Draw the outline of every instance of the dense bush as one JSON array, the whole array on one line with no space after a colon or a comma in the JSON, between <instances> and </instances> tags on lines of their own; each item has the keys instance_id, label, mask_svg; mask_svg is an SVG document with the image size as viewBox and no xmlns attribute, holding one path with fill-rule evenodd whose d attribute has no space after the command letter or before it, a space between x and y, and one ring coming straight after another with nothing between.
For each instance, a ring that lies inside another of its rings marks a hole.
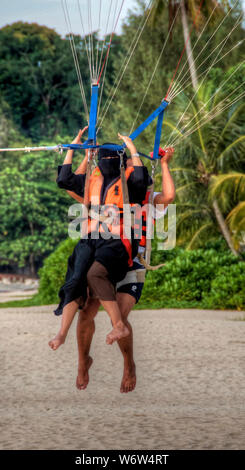
<instances>
[{"instance_id":1,"label":"dense bush","mask_svg":"<svg viewBox=\"0 0 245 470\"><path fill-rule=\"evenodd\" d=\"M43 304L58 303L58 293L59 289L64 282L65 278L68 257L71 255L74 248L77 243L77 240L73 240L69 238L61 243L53 253L45 259L43 266L39 271L40 280L40 284L38 293L36 297L36 300Z\"/></svg>"},{"instance_id":2,"label":"dense bush","mask_svg":"<svg viewBox=\"0 0 245 470\"><path fill-rule=\"evenodd\" d=\"M164 267L155 272L148 272L139 307L154 303L155 307L191 307L199 306L205 308L218 308L223 309L228 308L241 309L245 307L245 289L244 285L245 273L245 265L244 261L238 262L237 258L228 252L218 252L214 249L201 249L192 251L178 250L178 254L175 259L167 261Z\"/></svg>"},{"instance_id":3,"label":"dense bush","mask_svg":"<svg viewBox=\"0 0 245 470\"><path fill-rule=\"evenodd\" d=\"M48 255L53 252L60 242L66 238L67 234L68 208L74 201L68 197L65 191L60 191L55 182L57 170L53 160L49 155L43 153L34 155L32 154L18 156L15 166L2 166L0 170L0 218L1 222L0 239L0 258L1 266L14 269L18 267L29 271L33 275Z\"/></svg>"},{"instance_id":4,"label":"dense bush","mask_svg":"<svg viewBox=\"0 0 245 470\"><path fill-rule=\"evenodd\" d=\"M243 262L230 266L226 266L222 269L220 269L218 274L211 283L211 288L209 293L203 295L204 300L209 307L209 305L213 308L223 309L228 308L236 308L240 310L244 309L245 305L245 263Z\"/></svg>"},{"instance_id":5,"label":"dense bush","mask_svg":"<svg viewBox=\"0 0 245 470\"><path fill-rule=\"evenodd\" d=\"M240 261L224 248L224 244L218 241L207 245L207 249L201 249L189 251L177 247L173 250L163 252L153 251L153 262L165 260L165 266L157 271L148 271L141 300L138 306L140 308L189 307L215 308L222 309L228 308L239 309L245 309L245 263ZM69 239L59 245L55 252L47 258L39 272L40 278L40 288L37 297L41 303L56 303L58 299L58 291L64 280L68 258L77 242Z\"/></svg>"}]
</instances>

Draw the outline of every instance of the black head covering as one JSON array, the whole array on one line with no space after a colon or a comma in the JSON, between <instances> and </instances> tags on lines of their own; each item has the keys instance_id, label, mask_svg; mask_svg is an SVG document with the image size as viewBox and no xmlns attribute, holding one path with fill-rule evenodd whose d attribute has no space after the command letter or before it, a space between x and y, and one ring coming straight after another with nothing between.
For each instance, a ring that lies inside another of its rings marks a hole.
<instances>
[{"instance_id":1,"label":"black head covering","mask_svg":"<svg viewBox=\"0 0 245 470\"><path fill-rule=\"evenodd\" d=\"M101 147L99 148L98 157L98 166L102 173L104 177L111 179L112 179L120 175L120 156L119 151ZM124 149L123 151L123 158L124 166L126 169L127 163L127 155ZM107 142L102 145L118 145L116 144ZM113 157L112 159L108 159L107 157Z\"/></svg>"},{"instance_id":2,"label":"black head covering","mask_svg":"<svg viewBox=\"0 0 245 470\"><path fill-rule=\"evenodd\" d=\"M98 153L98 160L99 162L102 158L111 157L116 157L120 158L119 156L119 152L116 150L111 149L107 148L100 147ZM123 150L123 155L124 165L127 161L127 155L125 149L121 150L120 149L120 154ZM116 146L117 144L109 142L108 142L101 144L110 146L108 145Z\"/></svg>"}]
</instances>

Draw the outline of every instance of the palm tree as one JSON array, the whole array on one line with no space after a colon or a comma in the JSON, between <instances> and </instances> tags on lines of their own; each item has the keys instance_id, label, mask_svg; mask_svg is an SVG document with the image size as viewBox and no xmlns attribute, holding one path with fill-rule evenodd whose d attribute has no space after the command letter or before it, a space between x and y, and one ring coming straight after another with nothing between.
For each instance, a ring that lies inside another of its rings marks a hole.
<instances>
[{"instance_id":1,"label":"palm tree","mask_svg":"<svg viewBox=\"0 0 245 470\"><path fill-rule=\"evenodd\" d=\"M212 179L210 187L210 198L214 200L220 199L222 205L222 210L228 214L226 218L230 231L233 235L233 243L236 250L242 249L245 245L245 174L240 172L230 172L232 173L215 176ZM234 204L235 199L235 207L232 207L232 203Z\"/></svg>"},{"instance_id":2,"label":"palm tree","mask_svg":"<svg viewBox=\"0 0 245 470\"><path fill-rule=\"evenodd\" d=\"M212 99L212 88L208 85L200 88L197 97L186 114L184 121L188 124L193 118L197 126L195 131L185 139L175 160L177 164L171 171L176 175L177 191L177 205L179 213L177 228L179 232L179 243L185 242L189 250L208 237L217 236L218 232L222 233L231 251L237 256L239 245L238 241L242 242L242 237L245 230L245 203L240 201L245 197L245 166L243 157L245 153L245 105L237 103L229 110L221 113L201 127L202 120L215 113L219 107L219 92ZM182 95L179 99L179 106L174 115L176 121L176 114L181 114L186 107L187 96ZM166 120L164 124L173 129L175 124ZM179 130L175 129L176 135L180 134ZM181 145L181 136L178 141Z\"/></svg>"},{"instance_id":3,"label":"palm tree","mask_svg":"<svg viewBox=\"0 0 245 470\"><path fill-rule=\"evenodd\" d=\"M184 38L190 74L193 88L196 94L199 90L196 68L191 44L190 35L190 30L188 24L188 16L198 30L204 21L205 14L204 16L200 8L201 5L200 0L179 0L175 1L169 0L157 0L153 17L153 22L156 21L157 17L168 4L169 16L169 23L172 20L178 10L180 10ZM218 200L214 197L212 203L212 208L223 235L227 242L232 252L237 256L237 252L234 247L230 233L219 206ZM208 14L209 15L216 5L214 17L221 16L224 11L224 7L229 7L227 0L221 0L218 5L216 0L206 0L203 6ZM199 163L200 175L207 182L213 173L204 177L203 170L205 171L205 166L201 160ZM199 135L201 147L203 153L206 154L206 150L203 145L201 132ZM211 227L207 223L205 230L204 227L197 232L195 237L198 237L200 233ZM193 111L196 113L199 106L197 102L197 109ZM202 92L198 93L199 97Z\"/></svg>"},{"instance_id":4,"label":"palm tree","mask_svg":"<svg viewBox=\"0 0 245 470\"><path fill-rule=\"evenodd\" d=\"M169 27L177 13L180 12L184 38L184 43L186 47L187 58L189 66L189 69L194 90L197 90L198 86L198 82L195 63L192 49L190 36L191 34L188 23L188 17L198 30L203 23L205 16L202 12L203 9L209 15L215 6L215 12L214 17L220 16L223 12L223 7L228 5L227 0L221 0L219 5L216 0L206 0L201 10L202 3L198 0L157 0L154 9L152 20L154 24L162 13L165 7L168 6L169 16Z\"/></svg>"}]
</instances>

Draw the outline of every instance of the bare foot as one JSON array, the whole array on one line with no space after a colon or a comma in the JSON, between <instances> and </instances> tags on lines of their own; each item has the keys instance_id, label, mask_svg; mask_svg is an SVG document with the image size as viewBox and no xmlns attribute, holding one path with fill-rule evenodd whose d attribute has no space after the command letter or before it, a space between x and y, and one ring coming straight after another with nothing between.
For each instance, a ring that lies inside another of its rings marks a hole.
<instances>
[{"instance_id":1,"label":"bare foot","mask_svg":"<svg viewBox=\"0 0 245 470\"><path fill-rule=\"evenodd\" d=\"M126 393L130 392L134 390L136 385L136 372L135 363L133 362L134 363L130 366L124 367L124 371L120 389L121 394L122 393Z\"/></svg>"},{"instance_id":2,"label":"bare foot","mask_svg":"<svg viewBox=\"0 0 245 470\"><path fill-rule=\"evenodd\" d=\"M106 343L109 344L114 344L112 343L120 339L129 335L130 333L128 329L122 321L119 321L113 328L111 332L107 335L106 339Z\"/></svg>"},{"instance_id":3,"label":"bare foot","mask_svg":"<svg viewBox=\"0 0 245 470\"><path fill-rule=\"evenodd\" d=\"M78 373L76 381L76 386L79 390L83 390L86 389L89 382L89 376L88 371L91 366L93 362L93 361L92 357L88 356L87 361L82 365L78 367Z\"/></svg>"},{"instance_id":4,"label":"bare foot","mask_svg":"<svg viewBox=\"0 0 245 470\"><path fill-rule=\"evenodd\" d=\"M65 336L60 333L58 333L53 339L48 342L50 343L48 343L51 349L56 350L58 349L60 345L61 345L65 342L66 336Z\"/></svg>"}]
</instances>

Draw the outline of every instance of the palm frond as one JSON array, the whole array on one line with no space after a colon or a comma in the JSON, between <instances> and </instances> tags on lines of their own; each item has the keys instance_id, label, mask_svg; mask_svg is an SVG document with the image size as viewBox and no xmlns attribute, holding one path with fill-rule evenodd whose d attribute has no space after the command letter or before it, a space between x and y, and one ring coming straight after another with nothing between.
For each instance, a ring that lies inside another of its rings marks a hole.
<instances>
[{"instance_id":1,"label":"palm frond","mask_svg":"<svg viewBox=\"0 0 245 470\"><path fill-rule=\"evenodd\" d=\"M231 115L231 116L228 120L220 136L219 142L223 138L227 130L231 125L232 124L234 123L237 118L238 118L240 121L242 113L244 107L245 110L245 103L240 104L242 105L238 105Z\"/></svg>"},{"instance_id":2,"label":"palm frond","mask_svg":"<svg viewBox=\"0 0 245 470\"><path fill-rule=\"evenodd\" d=\"M213 200L214 198L218 198L222 197L223 193L229 194L231 198L236 200L241 199L245 196L245 173L232 172L232 173L217 175L219 176L212 176L210 181L209 192L209 200Z\"/></svg>"},{"instance_id":3,"label":"palm frond","mask_svg":"<svg viewBox=\"0 0 245 470\"><path fill-rule=\"evenodd\" d=\"M164 120L164 125L165 125L171 129L171 130L175 131L177 135L182 136L182 134L180 130L170 121L168 120Z\"/></svg>"},{"instance_id":4,"label":"palm frond","mask_svg":"<svg viewBox=\"0 0 245 470\"><path fill-rule=\"evenodd\" d=\"M238 147L241 143L245 142L245 135L242 135L234 141L229 144L217 158L217 163L220 168L223 167L224 161L224 157L230 152ZM234 156L235 156L234 152L233 155Z\"/></svg>"},{"instance_id":5,"label":"palm frond","mask_svg":"<svg viewBox=\"0 0 245 470\"><path fill-rule=\"evenodd\" d=\"M213 223L209 222L204 224L194 233L194 234L187 246L186 249L189 250L193 248L195 243L202 233L204 232L209 228L213 227Z\"/></svg>"},{"instance_id":6,"label":"palm frond","mask_svg":"<svg viewBox=\"0 0 245 470\"><path fill-rule=\"evenodd\" d=\"M189 187L197 184L197 182L192 182L188 183L178 188L177 187L176 193L178 193L182 191L187 188L189 188Z\"/></svg>"},{"instance_id":7,"label":"palm frond","mask_svg":"<svg viewBox=\"0 0 245 470\"><path fill-rule=\"evenodd\" d=\"M190 219L192 222L194 217L196 218L197 215L201 216L199 218L203 217L203 212L202 210L198 208L198 209L187 210L181 214L178 218L177 227L178 227L183 224L182 223L188 219Z\"/></svg>"},{"instance_id":8,"label":"palm frond","mask_svg":"<svg viewBox=\"0 0 245 470\"><path fill-rule=\"evenodd\" d=\"M245 201L242 201L237 204L230 212L227 217L227 221L232 232L234 231L236 232L241 230L245 230Z\"/></svg>"},{"instance_id":9,"label":"palm frond","mask_svg":"<svg viewBox=\"0 0 245 470\"><path fill-rule=\"evenodd\" d=\"M185 173L186 172L194 174L196 174L196 170L188 168L182 167L177 167L175 168L170 168L170 172L181 172Z\"/></svg>"}]
</instances>

